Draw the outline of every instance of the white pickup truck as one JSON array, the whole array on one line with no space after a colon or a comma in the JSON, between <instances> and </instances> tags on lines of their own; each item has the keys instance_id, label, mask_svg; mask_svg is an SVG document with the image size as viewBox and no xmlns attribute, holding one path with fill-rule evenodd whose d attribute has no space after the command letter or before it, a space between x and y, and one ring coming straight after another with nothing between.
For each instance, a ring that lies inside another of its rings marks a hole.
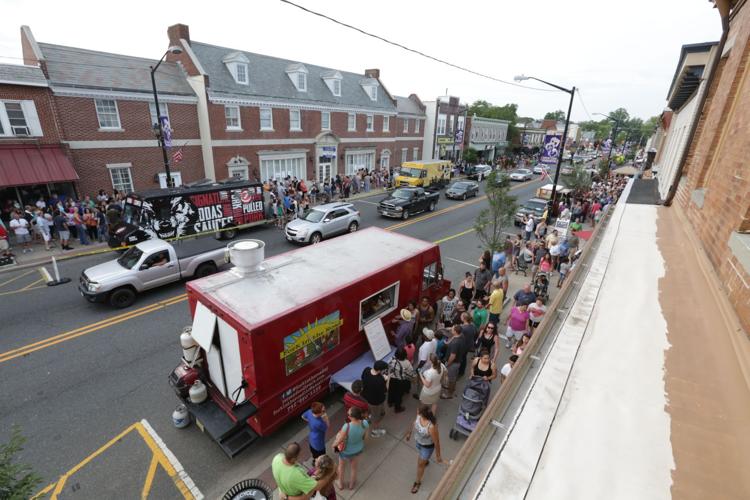
<instances>
[{"instance_id":1,"label":"white pickup truck","mask_svg":"<svg viewBox=\"0 0 750 500\"><path fill-rule=\"evenodd\" d=\"M148 240L131 247L117 259L85 269L81 274L79 282L79 292L90 302L108 302L112 307L125 308L133 304L138 293L187 278L199 278L215 273L225 262L225 247L215 249L216 241L212 238L198 238L173 244L159 239Z\"/></svg>"}]
</instances>

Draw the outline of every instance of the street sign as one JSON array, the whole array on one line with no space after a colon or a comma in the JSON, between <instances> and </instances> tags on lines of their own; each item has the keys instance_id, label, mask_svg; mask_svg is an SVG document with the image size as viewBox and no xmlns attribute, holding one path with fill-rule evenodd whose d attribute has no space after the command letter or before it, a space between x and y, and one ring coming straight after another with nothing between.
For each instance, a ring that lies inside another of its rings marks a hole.
<instances>
[{"instance_id":1,"label":"street sign","mask_svg":"<svg viewBox=\"0 0 750 500\"><path fill-rule=\"evenodd\" d=\"M437 144L446 145L452 145L454 142L453 138L449 137L438 137L437 140Z\"/></svg>"},{"instance_id":2,"label":"street sign","mask_svg":"<svg viewBox=\"0 0 750 500\"><path fill-rule=\"evenodd\" d=\"M562 134L546 134L544 140L544 145L541 154L540 162L544 164L557 164L559 155L561 152Z\"/></svg>"}]
</instances>

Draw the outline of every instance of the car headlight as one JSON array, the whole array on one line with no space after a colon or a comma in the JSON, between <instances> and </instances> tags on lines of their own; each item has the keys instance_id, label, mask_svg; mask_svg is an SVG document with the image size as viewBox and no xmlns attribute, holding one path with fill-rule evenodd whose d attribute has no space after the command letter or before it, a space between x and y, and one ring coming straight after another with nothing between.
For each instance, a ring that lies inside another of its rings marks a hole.
<instances>
[{"instance_id":1,"label":"car headlight","mask_svg":"<svg viewBox=\"0 0 750 500\"><path fill-rule=\"evenodd\" d=\"M397 211L403 211L403 207L397 206L399 207L395 207L394 210Z\"/></svg>"},{"instance_id":2,"label":"car headlight","mask_svg":"<svg viewBox=\"0 0 750 500\"><path fill-rule=\"evenodd\" d=\"M101 288L101 284L94 282L89 282L87 286L88 291L92 292L96 292Z\"/></svg>"},{"instance_id":3,"label":"car headlight","mask_svg":"<svg viewBox=\"0 0 750 500\"><path fill-rule=\"evenodd\" d=\"M301 237L305 237L308 233L310 231L306 228L302 228L302 229L297 230L297 236Z\"/></svg>"}]
</instances>

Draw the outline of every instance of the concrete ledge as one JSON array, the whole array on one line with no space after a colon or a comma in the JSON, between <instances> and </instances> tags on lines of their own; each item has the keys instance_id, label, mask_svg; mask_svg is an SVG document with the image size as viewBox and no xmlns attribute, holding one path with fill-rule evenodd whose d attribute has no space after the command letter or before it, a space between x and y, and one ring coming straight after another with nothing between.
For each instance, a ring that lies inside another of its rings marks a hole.
<instances>
[{"instance_id":1,"label":"concrete ledge","mask_svg":"<svg viewBox=\"0 0 750 500\"><path fill-rule=\"evenodd\" d=\"M727 243L731 251L734 256L742 266L746 274L750 275L750 234L744 234L736 232L732 232Z\"/></svg>"}]
</instances>

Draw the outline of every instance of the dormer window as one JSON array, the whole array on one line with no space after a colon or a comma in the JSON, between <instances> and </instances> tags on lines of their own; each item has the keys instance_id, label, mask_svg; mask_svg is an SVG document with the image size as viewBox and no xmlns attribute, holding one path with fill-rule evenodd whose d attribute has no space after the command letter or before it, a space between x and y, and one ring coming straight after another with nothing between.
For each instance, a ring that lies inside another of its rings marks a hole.
<instances>
[{"instance_id":1,"label":"dormer window","mask_svg":"<svg viewBox=\"0 0 750 500\"><path fill-rule=\"evenodd\" d=\"M330 70L322 73L321 77L324 81L331 92L333 96L340 97L342 93L342 77L341 73L335 70Z\"/></svg>"},{"instance_id":2,"label":"dormer window","mask_svg":"<svg viewBox=\"0 0 750 500\"><path fill-rule=\"evenodd\" d=\"M242 52L232 52L223 58L222 61L226 66L234 80L238 84L245 85L249 85L249 73L248 68L249 60Z\"/></svg>"},{"instance_id":3,"label":"dormer window","mask_svg":"<svg viewBox=\"0 0 750 500\"><path fill-rule=\"evenodd\" d=\"M367 94L371 101L377 101L378 93L378 88L379 84L377 79L371 78L365 78L359 82L363 89Z\"/></svg>"},{"instance_id":4,"label":"dormer window","mask_svg":"<svg viewBox=\"0 0 750 500\"><path fill-rule=\"evenodd\" d=\"M304 65L300 63L293 63L286 67L286 72L297 91L302 92L307 92L307 77L308 71Z\"/></svg>"}]
</instances>

